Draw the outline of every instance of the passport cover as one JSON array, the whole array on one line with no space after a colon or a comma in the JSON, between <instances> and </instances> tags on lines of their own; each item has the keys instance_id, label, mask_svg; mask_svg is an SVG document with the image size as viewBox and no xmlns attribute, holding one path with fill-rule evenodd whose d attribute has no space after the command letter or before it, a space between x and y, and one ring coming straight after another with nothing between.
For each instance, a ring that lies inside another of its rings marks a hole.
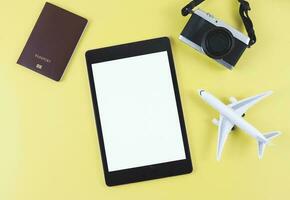
<instances>
[{"instance_id":1,"label":"passport cover","mask_svg":"<svg viewBox=\"0 0 290 200\"><path fill-rule=\"evenodd\" d=\"M24 48L17 62L17 63L52 79L56 81L60 80L78 42L87 23L86 19L61 8L49 3L45 3L44 7L36 23Z\"/></svg>"}]
</instances>

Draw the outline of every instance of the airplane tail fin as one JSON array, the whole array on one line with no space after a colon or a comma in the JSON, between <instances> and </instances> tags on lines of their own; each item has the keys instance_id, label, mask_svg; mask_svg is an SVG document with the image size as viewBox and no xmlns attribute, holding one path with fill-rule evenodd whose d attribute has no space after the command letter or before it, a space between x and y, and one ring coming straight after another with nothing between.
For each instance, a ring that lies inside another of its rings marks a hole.
<instances>
[{"instance_id":1,"label":"airplane tail fin","mask_svg":"<svg viewBox=\"0 0 290 200\"><path fill-rule=\"evenodd\" d=\"M269 132L264 135L266 139L267 137L268 141L269 142L266 142L258 141L258 155L260 160L263 157L265 146L274 138L280 135L281 133L277 131L273 131L275 132Z\"/></svg>"}]
</instances>

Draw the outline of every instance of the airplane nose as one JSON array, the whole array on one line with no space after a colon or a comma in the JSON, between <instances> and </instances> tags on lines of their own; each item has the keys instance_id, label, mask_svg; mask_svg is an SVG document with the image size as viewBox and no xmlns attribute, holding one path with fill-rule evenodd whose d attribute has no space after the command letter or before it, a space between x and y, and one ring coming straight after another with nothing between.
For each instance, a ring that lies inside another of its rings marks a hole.
<instances>
[{"instance_id":1,"label":"airplane nose","mask_svg":"<svg viewBox=\"0 0 290 200\"><path fill-rule=\"evenodd\" d=\"M202 93L206 90L202 89L199 89L198 92L199 95L202 96Z\"/></svg>"}]
</instances>

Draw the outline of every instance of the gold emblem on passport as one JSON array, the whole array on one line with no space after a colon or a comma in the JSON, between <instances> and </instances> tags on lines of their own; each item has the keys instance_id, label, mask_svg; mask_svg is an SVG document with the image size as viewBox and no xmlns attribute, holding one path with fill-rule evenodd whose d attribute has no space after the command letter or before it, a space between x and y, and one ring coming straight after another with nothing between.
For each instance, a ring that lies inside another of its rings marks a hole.
<instances>
[{"instance_id":1,"label":"gold emblem on passport","mask_svg":"<svg viewBox=\"0 0 290 200\"><path fill-rule=\"evenodd\" d=\"M36 64L36 68L38 69L42 69L43 66L40 64Z\"/></svg>"}]
</instances>

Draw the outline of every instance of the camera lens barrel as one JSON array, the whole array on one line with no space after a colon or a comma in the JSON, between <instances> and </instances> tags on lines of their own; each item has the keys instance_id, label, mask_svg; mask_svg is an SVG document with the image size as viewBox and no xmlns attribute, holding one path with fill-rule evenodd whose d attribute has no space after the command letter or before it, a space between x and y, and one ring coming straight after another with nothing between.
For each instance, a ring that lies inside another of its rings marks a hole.
<instances>
[{"instance_id":1,"label":"camera lens barrel","mask_svg":"<svg viewBox=\"0 0 290 200\"><path fill-rule=\"evenodd\" d=\"M221 59L227 55L231 52L234 46L234 42L235 42L234 38L231 32L226 29L222 27L215 27L206 32L202 40L201 45L202 48L205 54L214 59Z\"/></svg>"}]
</instances>

